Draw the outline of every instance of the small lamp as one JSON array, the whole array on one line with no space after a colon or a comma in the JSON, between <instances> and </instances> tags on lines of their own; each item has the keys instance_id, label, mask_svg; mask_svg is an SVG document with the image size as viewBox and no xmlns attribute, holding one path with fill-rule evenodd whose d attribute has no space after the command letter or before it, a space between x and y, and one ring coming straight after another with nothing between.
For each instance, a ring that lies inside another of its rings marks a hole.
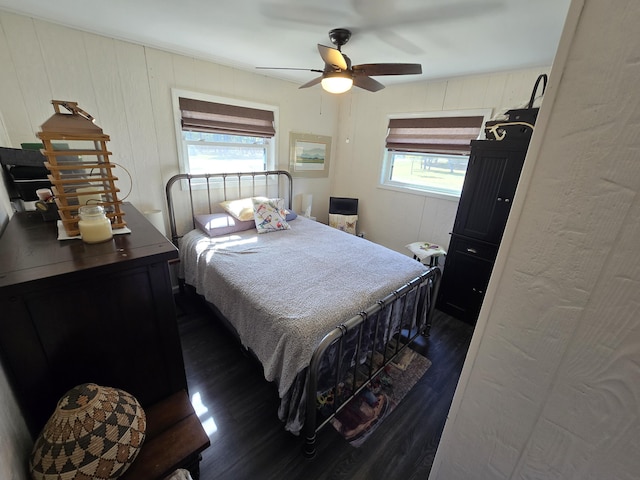
<instances>
[{"instance_id":1,"label":"small lamp","mask_svg":"<svg viewBox=\"0 0 640 480\"><path fill-rule=\"evenodd\" d=\"M303 216L309 218L311 217L311 213L313 197L312 194L304 194L305 195L302 195L301 207L302 205Z\"/></svg>"},{"instance_id":2,"label":"small lamp","mask_svg":"<svg viewBox=\"0 0 640 480\"><path fill-rule=\"evenodd\" d=\"M341 71L339 72L329 72L325 73L321 81L322 88L329 93L339 94L350 90L353 84L353 77L347 72Z\"/></svg>"}]
</instances>

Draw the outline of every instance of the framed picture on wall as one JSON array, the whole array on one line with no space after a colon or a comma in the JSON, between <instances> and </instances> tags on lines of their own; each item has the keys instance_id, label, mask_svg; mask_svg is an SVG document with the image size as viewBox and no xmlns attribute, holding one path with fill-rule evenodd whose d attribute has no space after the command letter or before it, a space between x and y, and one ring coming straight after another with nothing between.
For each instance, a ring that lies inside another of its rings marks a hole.
<instances>
[{"instance_id":1,"label":"framed picture on wall","mask_svg":"<svg viewBox=\"0 0 640 480\"><path fill-rule=\"evenodd\" d=\"M296 177L328 177L331 146L331 137L318 135L297 133L290 132L290 173Z\"/></svg>"}]
</instances>

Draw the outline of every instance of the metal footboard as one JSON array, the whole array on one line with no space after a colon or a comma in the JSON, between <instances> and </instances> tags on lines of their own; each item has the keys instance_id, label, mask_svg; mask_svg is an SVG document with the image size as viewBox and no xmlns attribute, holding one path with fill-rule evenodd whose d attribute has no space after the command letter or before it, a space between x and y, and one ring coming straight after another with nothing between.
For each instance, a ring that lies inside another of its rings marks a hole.
<instances>
[{"instance_id":1,"label":"metal footboard","mask_svg":"<svg viewBox=\"0 0 640 480\"><path fill-rule=\"evenodd\" d=\"M440 284L441 272L436 266L421 275L351 319L337 327L325 336L313 354L308 371L306 409L304 432L305 440L304 451L305 457L315 457L317 433L335 417L377 375L420 335L428 335L431 325L431 319ZM321 367L331 363L333 384L334 400L330 414L324 418L319 415L317 398ZM341 391L349 390L349 394L341 397L337 394ZM395 315L399 315L400 322L394 325L393 319ZM349 382L348 389L342 388ZM326 360L329 355L333 360Z\"/></svg>"}]
</instances>

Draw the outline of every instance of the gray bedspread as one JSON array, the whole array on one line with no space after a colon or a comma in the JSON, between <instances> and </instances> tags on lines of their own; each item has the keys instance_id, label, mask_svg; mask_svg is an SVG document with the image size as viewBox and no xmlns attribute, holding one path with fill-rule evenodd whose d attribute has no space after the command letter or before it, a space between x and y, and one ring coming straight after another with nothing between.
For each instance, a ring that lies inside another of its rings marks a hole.
<instances>
[{"instance_id":1,"label":"gray bedspread","mask_svg":"<svg viewBox=\"0 0 640 480\"><path fill-rule=\"evenodd\" d=\"M326 333L425 271L426 267L409 257L366 240L301 217L290 222L291 229L262 234L253 229L226 237L211 238L196 229L185 235L180 243L181 277L218 308L235 327L244 346L252 350L263 365L265 379L277 382L280 398L284 398L296 377L309 363L315 348Z\"/></svg>"}]
</instances>

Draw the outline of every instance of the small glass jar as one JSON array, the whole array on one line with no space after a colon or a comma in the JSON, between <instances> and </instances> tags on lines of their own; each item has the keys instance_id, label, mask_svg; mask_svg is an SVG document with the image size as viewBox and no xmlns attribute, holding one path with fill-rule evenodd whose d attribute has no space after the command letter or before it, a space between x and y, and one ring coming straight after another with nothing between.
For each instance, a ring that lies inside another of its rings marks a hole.
<instances>
[{"instance_id":1,"label":"small glass jar","mask_svg":"<svg viewBox=\"0 0 640 480\"><path fill-rule=\"evenodd\" d=\"M103 242L112 238L112 230L110 220L106 217L104 207L97 205L81 206L78 210L80 218L78 225L82 239L86 243L90 244Z\"/></svg>"}]
</instances>

